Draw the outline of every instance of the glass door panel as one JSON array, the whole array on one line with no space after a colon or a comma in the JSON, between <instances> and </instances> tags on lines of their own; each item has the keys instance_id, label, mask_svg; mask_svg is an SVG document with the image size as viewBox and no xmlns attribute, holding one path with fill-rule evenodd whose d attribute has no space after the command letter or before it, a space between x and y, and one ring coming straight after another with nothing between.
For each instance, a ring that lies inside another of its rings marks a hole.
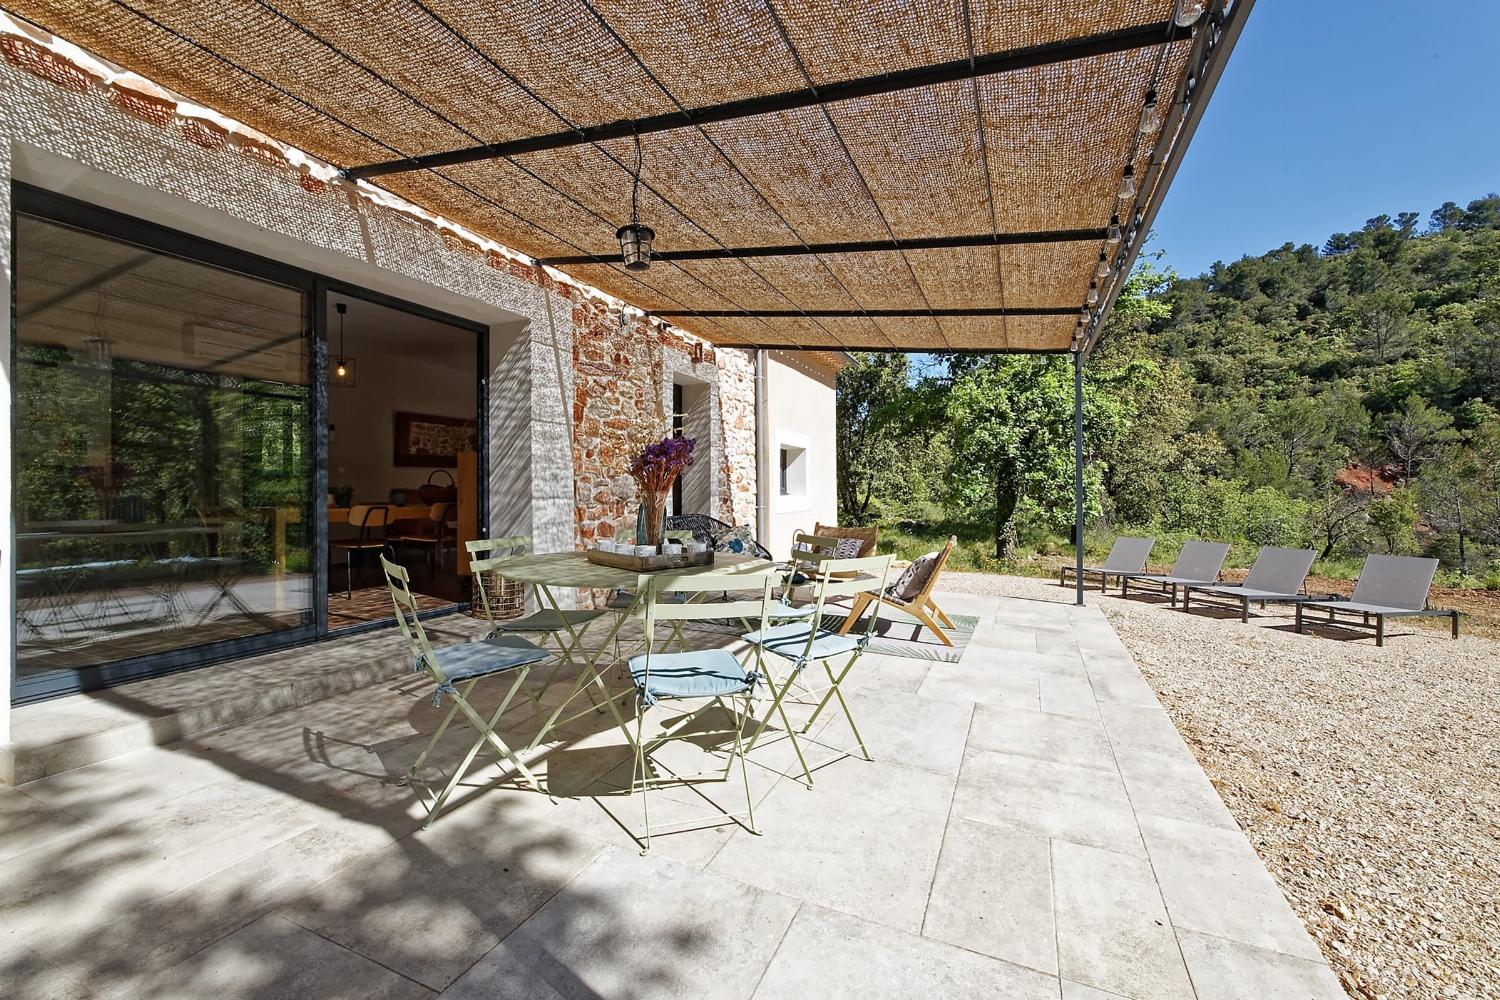
<instances>
[{"instance_id":1,"label":"glass door panel","mask_svg":"<svg viewBox=\"0 0 1500 1000\"><path fill-rule=\"evenodd\" d=\"M15 228L14 483L18 691L39 675L72 675L77 687L95 686L119 662L143 664L145 672L182 667L213 653L200 647L313 628L315 599L310 522L313 469L310 296L306 292L18 213Z\"/></svg>"}]
</instances>

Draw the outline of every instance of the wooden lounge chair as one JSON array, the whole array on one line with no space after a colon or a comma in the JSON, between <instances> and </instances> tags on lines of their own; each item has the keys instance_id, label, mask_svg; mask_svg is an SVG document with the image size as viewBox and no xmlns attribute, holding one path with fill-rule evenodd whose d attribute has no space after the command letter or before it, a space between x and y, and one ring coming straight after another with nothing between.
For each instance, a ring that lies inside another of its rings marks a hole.
<instances>
[{"instance_id":1,"label":"wooden lounge chair","mask_svg":"<svg viewBox=\"0 0 1500 1000\"><path fill-rule=\"evenodd\" d=\"M946 645L953 645L938 623L949 628L955 627L954 622L940 609L931 595L948 558L958 542L956 536L950 536L942 549L914 562L910 568L913 572L910 578L905 574L885 589L884 597L880 597L876 615L886 607L893 607L915 617ZM870 605L876 603L877 595L866 592L859 594L852 609L839 630L839 635L846 635Z\"/></svg>"},{"instance_id":2,"label":"wooden lounge chair","mask_svg":"<svg viewBox=\"0 0 1500 1000\"><path fill-rule=\"evenodd\" d=\"M1267 546L1260 550L1243 584L1186 584L1182 586L1183 610L1188 610L1192 594L1206 595L1216 600L1239 604L1242 622L1248 622L1250 603L1258 603L1263 608L1269 603L1300 603L1314 598L1304 592L1305 581L1316 555L1314 550Z\"/></svg>"},{"instance_id":3,"label":"wooden lounge chair","mask_svg":"<svg viewBox=\"0 0 1500 1000\"><path fill-rule=\"evenodd\" d=\"M1438 564L1438 559L1387 555L1368 555L1363 566L1351 598L1300 602L1296 610L1296 632L1304 632L1304 609L1313 608L1328 612L1327 623L1347 627L1370 627L1373 616L1376 646L1384 646L1385 619L1391 617L1451 617L1452 638L1459 636L1459 611L1443 609L1428 609L1426 603ZM1356 615L1362 619L1359 623L1344 617Z\"/></svg>"},{"instance_id":4,"label":"wooden lounge chair","mask_svg":"<svg viewBox=\"0 0 1500 1000\"><path fill-rule=\"evenodd\" d=\"M1195 584L1212 584L1218 581L1222 565L1230 549L1229 544L1201 541L1189 541L1184 544L1170 573L1126 573L1120 575L1121 596L1125 596L1131 583L1148 583L1158 588L1161 593L1170 593L1172 607L1176 606L1179 586Z\"/></svg>"},{"instance_id":5,"label":"wooden lounge chair","mask_svg":"<svg viewBox=\"0 0 1500 1000\"><path fill-rule=\"evenodd\" d=\"M849 558L864 558L875 555L878 545L878 535L879 529L877 525L861 526L839 526L817 523L812 534L820 538L829 538L837 540L858 539L861 545L857 553Z\"/></svg>"},{"instance_id":6,"label":"wooden lounge chair","mask_svg":"<svg viewBox=\"0 0 1500 1000\"><path fill-rule=\"evenodd\" d=\"M1116 538L1103 566L1096 567L1084 566L1082 572L1083 577L1098 576L1101 582L1101 593L1105 590L1110 576L1121 577L1125 574L1143 572L1151 550L1154 546L1154 539L1121 536ZM1070 574L1076 573L1077 568L1072 565L1065 565L1060 570L1060 585L1066 585Z\"/></svg>"}]
</instances>

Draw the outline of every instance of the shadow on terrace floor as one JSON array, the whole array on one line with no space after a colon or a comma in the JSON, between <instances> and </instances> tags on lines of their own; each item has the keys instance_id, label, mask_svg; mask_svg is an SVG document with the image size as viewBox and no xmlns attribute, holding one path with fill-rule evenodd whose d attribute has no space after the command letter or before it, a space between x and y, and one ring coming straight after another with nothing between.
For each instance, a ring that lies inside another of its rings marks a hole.
<instances>
[{"instance_id":1,"label":"shadow on terrace floor","mask_svg":"<svg viewBox=\"0 0 1500 1000\"><path fill-rule=\"evenodd\" d=\"M0 921L7 946L0 973L8 998L97 996L426 997L445 988L549 900L548 934L564 936L585 925L591 950L620 966L640 995L673 995L675 974L700 945L689 914L662 934L660 949L627 948L613 929L629 923L614 910L619 898L569 883L605 848L548 821L549 800L508 780L485 791L502 773L494 765L465 781L467 800L424 832L418 790L396 784L442 717L430 704L431 682L413 677L35 782L18 790L0 788L0 857L8 868ZM552 751L541 767L559 796L591 794L626 751L619 745ZM426 777L438 787L472 740L472 730L454 727L430 757ZM589 999L596 994L555 960L540 972L557 995ZM500 728L507 742L524 746L536 729L528 702L509 711ZM614 728L608 715L589 713L567 731L569 744ZM107 696L128 706L128 688L116 688ZM488 696L498 701L504 682L490 682Z\"/></svg>"}]
</instances>

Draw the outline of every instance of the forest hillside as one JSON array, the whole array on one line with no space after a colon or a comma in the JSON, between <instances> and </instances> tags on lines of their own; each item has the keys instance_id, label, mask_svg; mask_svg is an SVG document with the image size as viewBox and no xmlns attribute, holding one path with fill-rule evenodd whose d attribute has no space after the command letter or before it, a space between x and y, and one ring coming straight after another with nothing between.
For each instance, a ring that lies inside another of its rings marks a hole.
<instances>
[{"instance_id":1,"label":"forest hillside","mask_svg":"<svg viewBox=\"0 0 1500 1000\"><path fill-rule=\"evenodd\" d=\"M1449 203L1422 217L1413 211L1377 216L1356 232L1332 234L1322 246L1289 244L1188 278L1161 271L1151 258L1140 263L1085 368L1087 520L1091 539L1102 545L1115 533L1149 531L1164 542L1155 555L1169 560L1174 543L1193 536L1233 542L1240 563L1265 543L1315 546L1323 576L1351 577L1369 551L1438 555L1447 585L1500 588L1500 195ZM850 522L881 522L898 550L923 548L952 531L964 542L957 565L1022 572L1047 570L1067 543L1073 520L1072 375L1068 358L1036 356L860 354L839 378L840 514Z\"/></svg>"}]
</instances>

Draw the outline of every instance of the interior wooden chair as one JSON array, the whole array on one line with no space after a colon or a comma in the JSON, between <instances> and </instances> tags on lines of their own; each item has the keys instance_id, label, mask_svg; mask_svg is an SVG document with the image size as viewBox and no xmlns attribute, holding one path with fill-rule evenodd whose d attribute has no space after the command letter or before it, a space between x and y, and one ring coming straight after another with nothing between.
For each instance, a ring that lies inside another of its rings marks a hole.
<instances>
[{"instance_id":1,"label":"interior wooden chair","mask_svg":"<svg viewBox=\"0 0 1500 1000\"><path fill-rule=\"evenodd\" d=\"M914 562L898 580L887 588L873 614L878 615L881 607L893 607L915 617L945 645L954 645L938 622L949 628L955 627L954 623L942 610L931 596L947 560L957 543L956 535L950 537L933 561L924 566L922 558ZM870 605L877 602L868 592L858 596L852 609L840 629L839 634L846 635Z\"/></svg>"},{"instance_id":2,"label":"interior wooden chair","mask_svg":"<svg viewBox=\"0 0 1500 1000\"><path fill-rule=\"evenodd\" d=\"M388 505L355 505L349 509L348 524L359 530L355 538L330 540L329 545L331 551L342 550L345 554L346 578L346 598L351 598L353 571L356 555L368 552L378 554L384 551L389 543L387 533L390 520L390 511Z\"/></svg>"},{"instance_id":3,"label":"interior wooden chair","mask_svg":"<svg viewBox=\"0 0 1500 1000\"><path fill-rule=\"evenodd\" d=\"M430 505L427 520L418 522L398 522L398 530L387 538L394 549L407 546L416 547L426 552L429 573L435 575L438 569L445 565L445 553L450 541L448 523L452 516L454 503L441 502Z\"/></svg>"}]
</instances>

